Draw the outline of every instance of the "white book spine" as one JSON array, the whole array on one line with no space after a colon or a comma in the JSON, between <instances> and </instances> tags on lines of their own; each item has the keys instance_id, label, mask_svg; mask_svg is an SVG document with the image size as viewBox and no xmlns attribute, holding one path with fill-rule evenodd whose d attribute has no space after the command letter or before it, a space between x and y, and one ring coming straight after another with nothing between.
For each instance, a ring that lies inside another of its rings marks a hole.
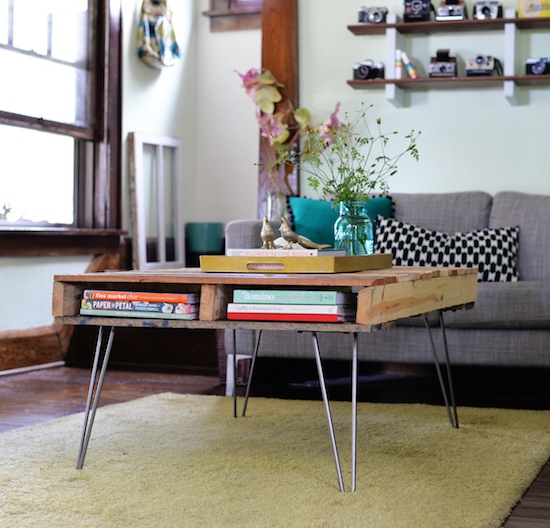
<instances>
[{"instance_id":1,"label":"white book spine","mask_svg":"<svg viewBox=\"0 0 550 528\"><path fill-rule=\"evenodd\" d=\"M402 51L401 55L403 64L406 68L407 72L411 78L415 79L419 76L418 75L416 71L406 53L406 52Z\"/></svg>"},{"instance_id":2,"label":"white book spine","mask_svg":"<svg viewBox=\"0 0 550 528\"><path fill-rule=\"evenodd\" d=\"M403 74L403 70L402 53L400 49L395 50L395 79L402 79Z\"/></svg>"},{"instance_id":3,"label":"white book spine","mask_svg":"<svg viewBox=\"0 0 550 528\"><path fill-rule=\"evenodd\" d=\"M307 249L250 249L228 248L226 251L226 256L243 257L296 257L319 256L345 256L346 254L345 250L327 249L329 250Z\"/></svg>"}]
</instances>

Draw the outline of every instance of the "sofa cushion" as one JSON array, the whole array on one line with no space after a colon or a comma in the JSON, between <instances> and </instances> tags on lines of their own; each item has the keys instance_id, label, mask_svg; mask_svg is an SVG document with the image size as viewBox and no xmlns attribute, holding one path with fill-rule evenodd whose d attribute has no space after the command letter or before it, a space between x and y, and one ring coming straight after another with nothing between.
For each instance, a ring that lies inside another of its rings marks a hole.
<instances>
[{"instance_id":1,"label":"sofa cushion","mask_svg":"<svg viewBox=\"0 0 550 528\"><path fill-rule=\"evenodd\" d=\"M450 234L458 232L464 233L489 227L489 217L491 210L492 197L489 193L478 191L470 191L466 192L444 193L392 193L392 198L394 205L394 218L410 224L418 225L425 228ZM498 225L511 225L507 223Z\"/></svg>"},{"instance_id":2,"label":"sofa cushion","mask_svg":"<svg viewBox=\"0 0 550 528\"><path fill-rule=\"evenodd\" d=\"M512 283L479 283L478 288L478 299L473 309L469 310L459 310L452 312L445 312L446 327L462 328L491 329L550 329L550 281L519 281Z\"/></svg>"},{"instance_id":3,"label":"sofa cushion","mask_svg":"<svg viewBox=\"0 0 550 528\"><path fill-rule=\"evenodd\" d=\"M292 216L292 223L294 230L299 234L308 238L317 243L329 244L330 246L334 246L334 224L338 218L339 214L338 209L333 208L333 201L327 201L291 196L288 200ZM386 196L382 197L374 197L369 200L367 204L367 209L376 231L376 220L379 215L385 218L392 216L392 201L390 197Z\"/></svg>"},{"instance_id":4,"label":"sofa cushion","mask_svg":"<svg viewBox=\"0 0 550 528\"><path fill-rule=\"evenodd\" d=\"M375 252L392 253L394 265L417 266L439 266L478 267L478 281L518 281L516 261L518 247L519 227L488 229L452 235L419 227L392 219L384 219L380 218L376 237Z\"/></svg>"},{"instance_id":5,"label":"sofa cushion","mask_svg":"<svg viewBox=\"0 0 550 528\"><path fill-rule=\"evenodd\" d=\"M502 225L520 225L520 231L518 264L520 280L550 280L550 196L507 191L498 193L494 196L490 219L490 227Z\"/></svg>"},{"instance_id":6,"label":"sofa cushion","mask_svg":"<svg viewBox=\"0 0 550 528\"><path fill-rule=\"evenodd\" d=\"M228 222L225 228L225 242L226 248L260 248L263 242L260 234L262 226L262 221L255 219L241 219ZM272 224L274 230L279 227Z\"/></svg>"}]
</instances>

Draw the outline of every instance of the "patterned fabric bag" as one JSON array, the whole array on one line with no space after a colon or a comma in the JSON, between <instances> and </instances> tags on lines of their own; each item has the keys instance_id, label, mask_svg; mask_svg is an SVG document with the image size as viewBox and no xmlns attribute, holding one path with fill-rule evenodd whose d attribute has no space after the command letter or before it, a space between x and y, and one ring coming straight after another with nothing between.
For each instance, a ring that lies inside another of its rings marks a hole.
<instances>
[{"instance_id":1,"label":"patterned fabric bag","mask_svg":"<svg viewBox=\"0 0 550 528\"><path fill-rule=\"evenodd\" d=\"M172 13L167 4L168 0L144 0L138 32L138 56L148 65L156 68L160 68L172 66L177 62L180 57L180 53L172 23Z\"/></svg>"}]
</instances>

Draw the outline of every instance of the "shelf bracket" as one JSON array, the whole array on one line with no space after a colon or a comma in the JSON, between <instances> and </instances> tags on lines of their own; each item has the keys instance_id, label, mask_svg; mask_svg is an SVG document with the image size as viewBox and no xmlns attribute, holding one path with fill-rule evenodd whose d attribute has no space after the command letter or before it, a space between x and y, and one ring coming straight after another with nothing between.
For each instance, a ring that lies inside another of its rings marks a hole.
<instances>
[{"instance_id":1,"label":"shelf bracket","mask_svg":"<svg viewBox=\"0 0 550 528\"><path fill-rule=\"evenodd\" d=\"M387 79L397 79L395 66L396 50L403 50L404 40L402 34L398 32L396 28L391 27L386 29L386 56L385 75ZM385 91L386 99L392 103L397 107L404 107L405 103L404 92L401 88L394 84L385 84ZM396 23L397 19L395 14L387 14L387 23ZM401 69L401 75L405 74Z\"/></svg>"},{"instance_id":2,"label":"shelf bracket","mask_svg":"<svg viewBox=\"0 0 550 528\"><path fill-rule=\"evenodd\" d=\"M385 84L385 91L386 99L397 107L400 108L406 106L404 96L405 98L405 93L401 88L394 84Z\"/></svg>"},{"instance_id":3,"label":"shelf bracket","mask_svg":"<svg viewBox=\"0 0 550 528\"><path fill-rule=\"evenodd\" d=\"M518 31L515 23L505 23L504 28L504 76L514 76L518 66ZM511 105L520 105L520 90L514 81L504 81L504 95ZM515 18L516 14L515 10L511 9L507 9L505 13L506 18Z\"/></svg>"}]
</instances>

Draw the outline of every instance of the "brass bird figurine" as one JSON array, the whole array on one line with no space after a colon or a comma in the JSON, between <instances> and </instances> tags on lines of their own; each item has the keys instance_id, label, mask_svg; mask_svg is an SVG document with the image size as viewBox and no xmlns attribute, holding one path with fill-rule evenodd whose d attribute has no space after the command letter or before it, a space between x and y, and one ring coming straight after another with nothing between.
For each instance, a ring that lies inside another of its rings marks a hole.
<instances>
[{"instance_id":1,"label":"brass bird figurine","mask_svg":"<svg viewBox=\"0 0 550 528\"><path fill-rule=\"evenodd\" d=\"M293 231L290 227L285 217L281 217L281 224L279 228L280 233L283 238L287 243L284 249L291 249L294 243L297 243L301 246L307 249L320 249L330 247L330 244L319 244L312 241L306 237L298 234Z\"/></svg>"},{"instance_id":2,"label":"brass bird figurine","mask_svg":"<svg viewBox=\"0 0 550 528\"><path fill-rule=\"evenodd\" d=\"M262 227L260 233L261 238L263 242L261 249L274 249L277 247L274 243L275 238L275 234L266 216L264 216Z\"/></svg>"}]
</instances>

